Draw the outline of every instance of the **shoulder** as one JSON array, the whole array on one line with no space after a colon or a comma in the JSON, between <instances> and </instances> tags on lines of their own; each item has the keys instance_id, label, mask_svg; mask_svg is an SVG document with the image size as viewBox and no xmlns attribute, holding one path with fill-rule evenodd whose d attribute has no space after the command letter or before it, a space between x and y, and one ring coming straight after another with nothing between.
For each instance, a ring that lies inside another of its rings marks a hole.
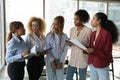
<instances>
[{"instance_id":1,"label":"shoulder","mask_svg":"<svg viewBox=\"0 0 120 80\"><path fill-rule=\"evenodd\" d=\"M49 32L48 34L47 32L46 38L51 38L52 34L51 36L51 32Z\"/></svg>"},{"instance_id":2,"label":"shoulder","mask_svg":"<svg viewBox=\"0 0 120 80\"><path fill-rule=\"evenodd\" d=\"M13 38L7 43L7 48L11 47L11 48L15 46L17 41Z\"/></svg>"},{"instance_id":3,"label":"shoulder","mask_svg":"<svg viewBox=\"0 0 120 80\"><path fill-rule=\"evenodd\" d=\"M62 34L65 38L69 38L68 37L66 33L62 33Z\"/></svg>"},{"instance_id":4,"label":"shoulder","mask_svg":"<svg viewBox=\"0 0 120 80\"><path fill-rule=\"evenodd\" d=\"M91 32L92 32L92 29L86 26L85 25L84 30Z\"/></svg>"},{"instance_id":5,"label":"shoulder","mask_svg":"<svg viewBox=\"0 0 120 80\"><path fill-rule=\"evenodd\" d=\"M77 29L75 28L77 27L72 27L71 29L72 31Z\"/></svg>"},{"instance_id":6,"label":"shoulder","mask_svg":"<svg viewBox=\"0 0 120 80\"><path fill-rule=\"evenodd\" d=\"M101 33L104 35L110 35L110 32L103 28L101 28Z\"/></svg>"},{"instance_id":7,"label":"shoulder","mask_svg":"<svg viewBox=\"0 0 120 80\"><path fill-rule=\"evenodd\" d=\"M25 36L29 37L32 37L33 35L33 33L30 33Z\"/></svg>"},{"instance_id":8,"label":"shoulder","mask_svg":"<svg viewBox=\"0 0 120 80\"><path fill-rule=\"evenodd\" d=\"M51 32L47 33L46 37L49 36L51 36Z\"/></svg>"}]
</instances>

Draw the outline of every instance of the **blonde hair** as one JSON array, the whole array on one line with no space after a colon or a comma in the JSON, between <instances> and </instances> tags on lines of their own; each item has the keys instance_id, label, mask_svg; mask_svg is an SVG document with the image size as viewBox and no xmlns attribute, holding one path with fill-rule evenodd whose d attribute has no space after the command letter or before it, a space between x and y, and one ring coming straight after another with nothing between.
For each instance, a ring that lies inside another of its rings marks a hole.
<instances>
[{"instance_id":1,"label":"blonde hair","mask_svg":"<svg viewBox=\"0 0 120 80\"><path fill-rule=\"evenodd\" d=\"M32 33L33 32L32 29L32 22L35 21L39 22L40 29L39 30L39 34L43 36L45 36L46 26L45 21L43 19L36 17L31 17L28 22L27 29L28 33Z\"/></svg>"},{"instance_id":2,"label":"blonde hair","mask_svg":"<svg viewBox=\"0 0 120 80\"><path fill-rule=\"evenodd\" d=\"M58 30L59 31L55 31L60 35L59 47L62 41L62 37L64 26L64 17L62 16L57 16L53 19L56 20L58 23L58 28L57 26ZM54 32L50 32L52 35L53 41L55 38Z\"/></svg>"}]
</instances>

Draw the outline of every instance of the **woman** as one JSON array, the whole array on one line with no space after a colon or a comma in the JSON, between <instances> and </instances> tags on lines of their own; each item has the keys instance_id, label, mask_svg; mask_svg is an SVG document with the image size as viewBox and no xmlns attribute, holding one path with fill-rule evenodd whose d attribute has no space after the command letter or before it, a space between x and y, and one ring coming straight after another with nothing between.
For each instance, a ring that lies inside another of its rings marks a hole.
<instances>
[{"instance_id":1,"label":"woman","mask_svg":"<svg viewBox=\"0 0 120 80\"><path fill-rule=\"evenodd\" d=\"M10 31L7 38L7 42L6 53L6 62L10 64L8 64L7 72L8 70L8 75L10 78L10 80L23 80L24 76L24 71L25 63L24 59L21 58L23 57L29 53L29 52L26 45L25 44L25 43L21 37L21 36L25 34L25 32L24 25L19 21L14 21L10 23Z\"/></svg>"},{"instance_id":2,"label":"woman","mask_svg":"<svg viewBox=\"0 0 120 80\"><path fill-rule=\"evenodd\" d=\"M52 29L51 32L48 33L46 37L46 47L48 48L52 47L53 49L50 50L46 56L46 64L47 76L47 80L64 80L64 65L65 59L67 52L68 48L67 50L67 45L65 44L65 40L68 38L66 34L64 32L63 34L64 22L64 18L62 16L59 16L55 17L52 25Z\"/></svg>"},{"instance_id":3,"label":"woman","mask_svg":"<svg viewBox=\"0 0 120 80\"><path fill-rule=\"evenodd\" d=\"M84 24L89 21L89 15L87 11L85 10L81 10L83 9L76 11L74 15L74 23L75 27L72 27L70 33L70 39L74 39L81 43L85 46L88 47L89 45L89 40L91 32L91 29L85 26ZM83 49L80 48L75 45L71 45L71 54L69 63L67 73L66 79L69 80L73 80L73 76L76 69L77 67L79 70L79 80L86 80L86 76L87 68L88 64L87 66L88 55L84 53Z\"/></svg>"},{"instance_id":4,"label":"woman","mask_svg":"<svg viewBox=\"0 0 120 80\"><path fill-rule=\"evenodd\" d=\"M112 53L112 44L116 42L117 40L118 42L118 30L114 23L110 20L108 20L107 16L103 13L101 12L99 12L95 14L91 22L92 27L95 27L96 29L96 31L92 32L90 39L90 48L88 48L88 51L89 55L88 62L90 69L90 76L91 80L110 80L109 77L109 64L113 62Z\"/></svg>"},{"instance_id":5,"label":"woman","mask_svg":"<svg viewBox=\"0 0 120 80\"><path fill-rule=\"evenodd\" d=\"M28 23L27 29L29 33L26 37L25 41L29 48L29 51L33 46L37 46L37 51L36 56L29 58L27 64L27 68L29 79L30 80L39 80L40 77L43 70L44 64L45 64L44 61L44 55L40 55L40 52L44 51L45 45L45 34L44 36L46 25L45 27L45 23L43 19L35 17L31 17Z\"/></svg>"}]
</instances>

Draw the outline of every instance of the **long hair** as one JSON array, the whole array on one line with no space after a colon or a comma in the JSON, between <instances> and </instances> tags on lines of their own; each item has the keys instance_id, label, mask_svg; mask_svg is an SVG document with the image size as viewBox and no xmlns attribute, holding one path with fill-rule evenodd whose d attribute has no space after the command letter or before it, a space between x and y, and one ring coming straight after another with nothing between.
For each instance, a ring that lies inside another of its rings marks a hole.
<instances>
[{"instance_id":1,"label":"long hair","mask_svg":"<svg viewBox=\"0 0 120 80\"><path fill-rule=\"evenodd\" d=\"M27 27L28 32L30 33L34 32L32 30L32 22L35 21L39 22L39 28L40 26L39 33L40 35L45 36L46 25L44 20L40 18L36 17L31 17L28 22Z\"/></svg>"},{"instance_id":2,"label":"long hair","mask_svg":"<svg viewBox=\"0 0 120 80\"><path fill-rule=\"evenodd\" d=\"M112 39L112 43L113 43L117 42L119 38L118 39L119 34L118 29L114 23L113 21L109 20L108 21L107 15L101 12L99 12L94 15L96 16L99 21L100 19L100 26L107 30L111 33Z\"/></svg>"},{"instance_id":3,"label":"long hair","mask_svg":"<svg viewBox=\"0 0 120 80\"><path fill-rule=\"evenodd\" d=\"M64 17L62 16L57 16L53 19L56 20L58 25L57 24L58 28L57 26L58 30L57 28L58 31L56 31L59 35L60 39L59 43L59 47L62 41L62 35L64 27ZM54 32L50 32L52 35L53 41L55 37Z\"/></svg>"},{"instance_id":4,"label":"long hair","mask_svg":"<svg viewBox=\"0 0 120 80\"><path fill-rule=\"evenodd\" d=\"M58 32L60 35L63 31L64 25L64 17L62 16L58 16L53 19L55 20L58 22L58 26L57 29L58 27Z\"/></svg>"},{"instance_id":5,"label":"long hair","mask_svg":"<svg viewBox=\"0 0 120 80\"><path fill-rule=\"evenodd\" d=\"M12 37L12 32L14 34L17 29L20 29L18 28L25 26L21 23L23 22L18 21L14 21L9 24L9 28L10 32L9 32L6 40L6 44Z\"/></svg>"}]
</instances>

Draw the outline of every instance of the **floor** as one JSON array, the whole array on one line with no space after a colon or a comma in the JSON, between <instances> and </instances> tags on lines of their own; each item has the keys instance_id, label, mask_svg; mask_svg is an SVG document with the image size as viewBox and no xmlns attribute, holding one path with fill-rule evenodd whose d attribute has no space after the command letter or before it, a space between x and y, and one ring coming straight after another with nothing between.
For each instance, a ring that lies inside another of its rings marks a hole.
<instances>
[{"instance_id":1,"label":"floor","mask_svg":"<svg viewBox=\"0 0 120 80\"><path fill-rule=\"evenodd\" d=\"M7 66L4 66L0 71L0 80L10 80L7 74ZM28 75L26 69L25 70L25 75L24 80L29 80L28 77ZM87 80L90 80L89 70L87 73ZM46 80L46 76L41 76L40 80ZM115 76L115 79L114 80L120 80L120 78ZM113 80L112 78L111 71L110 74L110 80ZM74 75L74 80L76 80L76 75ZM45 74L45 70L44 68L43 75ZM66 80L66 79L65 78L65 80Z\"/></svg>"},{"instance_id":2,"label":"floor","mask_svg":"<svg viewBox=\"0 0 120 80\"><path fill-rule=\"evenodd\" d=\"M120 47L115 46L114 48L117 50L113 51L114 61L114 77L115 75L114 80L120 80ZM7 74L7 66L2 67L2 70L0 65L0 80L10 80ZM28 75L26 70L25 68L25 73L24 80L29 80L28 77ZM88 67L87 76L87 80L90 80L90 76L89 69ZM40 80L46 80L46 76L42 76L41 75ZM110 80L113 80L112 73L110 70ZM74 80L76 80L76 75L74 75ZM46 73L44 68L43 75ZM111 69L111 66L110 67ZM65 76L66 78L66 75ZM66 80L66 79L65 78L65 80Z\"/></svg>"}]
</instances>

